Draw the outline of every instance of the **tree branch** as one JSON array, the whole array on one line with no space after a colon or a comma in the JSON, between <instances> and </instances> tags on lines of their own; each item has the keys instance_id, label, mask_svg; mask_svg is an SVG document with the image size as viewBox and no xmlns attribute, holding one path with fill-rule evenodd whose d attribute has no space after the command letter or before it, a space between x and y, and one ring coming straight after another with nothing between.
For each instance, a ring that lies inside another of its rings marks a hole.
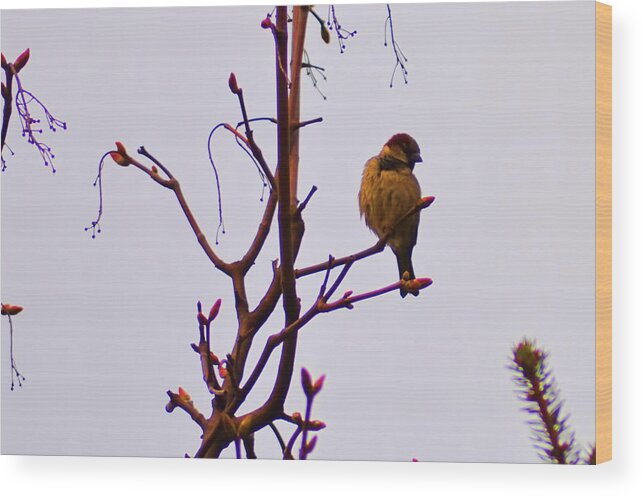
<instances>
[{"instance_id":1,"label":"tree branch","mask_svg":"<svg viewBox=\"0 0 643 496\"><path fill-rule=\"evenodd\" d=\"M263 155L262 151L256 143L254 139L253 132L250 126L250 121L248 118L247 112L243 95L243 89L238 87L233 89L233 93L237 95L242 114L244 127L245 127L245 137L241 136L241 139L247 144L256 160L259 164L263 172L270 184L271 189L276 189L277 185L274 177ZM236 77L231 73L230 79L234 78L236 87ZM231 131L238 135L238 132L232 128Z\"/></svg>"},{"instance_id":2,"label":"tree branch","mask_svg":"<svg viewBox=\"0 0 643 496\"><path fill-rule=\"evenodd\" d=\"M185 411L201 428L204 432L207 424L207 421L204 416L194 405L191 399L185 399L169 390L166 392L170 399L169 403L166 406L166 412L172 412L177 407Z\"/></svg>"},{"instance_id":3,"label":"tree branch","mask_svg":"<svg viewBox=\"0 0 643 496\"><path fill-rule=\"evenodd\" d=\"M402 216L389 232L371 247L347 256L337 258L332 261L331 268L332 268L366 258L384 250L388 239L398 225L403 221L417 212L430 206L436 198L430 195L419 200L416 205L412 208L403 216ZM296 279L305 276L327 270L329 262L325 261L305 268L295 270Z\"/></svg>"},{"instance_id":4,"label":"tree branch","mask_svg":"<svg viewBox=\"0 0 643 496\"><path fill-rule=\"evenodd\" d=\"M276 334L271 335L268 339L257 363L247 382L240 390L243 397L247 396L260 376L268 361L274 349L293 335L319 314L331 312L341 308L352 309L355 303L382 295L405 287L409 290L419 291L432 284L432 280L428 278L420 278L412 280L400 280L382 288L355 295L349 290L339 299L331 303L326 302L337 288L335 283L329 291L320 295L306 313ZM338 279L344 277L348 269L344 269ZM330 260L327 265L331 265Z\"/></svg>"},{"instance_id":5,"label":"tree branch","mask_svg":"<svg viewBox=\"0 0 643 496\"><path fill-rule=\"evenodd\" d=\"M278 191L278 209L281 288L286 327L290 326L299 318L300 306L297 295L294 271L293 237L291 227L293 214L290 177L290 145L291 133L289 115L288 86L288 75L285 71L285 62L288 58L288 14L286 6L277 6L277 24L275 32L277 95L278 145L278 164L277 169ZM281 412L288 392L292 375L297 342L296 330L289 334L287 342L282 348L282 353L275 382L271 393L265 404L266 411Z\"/></svg>"},{"instance_id":6,"label":"tree branch","mask_svg":"<svg viewBox=\"0 0 643 496\"><path fill-rule=\"evenodd\" d=\"M130 156L127 157L134 166L148 175L153 180L162 186L173 191L182 210L200 245L205 253L216 268L228 275L231 275L231 266L218 257L202 232L182 192L179 181L170 172L166 167L161 165L159 161L153 157L144 147L139 147L138 153L148 158L160 167L163 172L167 174L168 179L164 179L160 175L154 168L150 169Z\"/></svg>"}]
</instances>

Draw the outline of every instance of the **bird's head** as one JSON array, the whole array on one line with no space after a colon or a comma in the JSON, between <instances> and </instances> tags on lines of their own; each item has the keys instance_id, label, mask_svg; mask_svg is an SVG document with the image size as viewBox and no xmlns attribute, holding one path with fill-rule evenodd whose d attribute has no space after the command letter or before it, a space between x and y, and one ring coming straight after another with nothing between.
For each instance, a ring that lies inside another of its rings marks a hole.
<instances>
[{"instance_id":1,"label":"bird's head","mask_svg":"<svg viewBox=\"0 0 643 496\"><path fill-rule=\"evenodd\" d=\"M415 139L405 133L399 133L392 136L386 143L382 151L382 154L391 156L396 159L407 163L412 170L415 164L423 161L421 155L419 146Z\"/></svg>"}]
</instances>

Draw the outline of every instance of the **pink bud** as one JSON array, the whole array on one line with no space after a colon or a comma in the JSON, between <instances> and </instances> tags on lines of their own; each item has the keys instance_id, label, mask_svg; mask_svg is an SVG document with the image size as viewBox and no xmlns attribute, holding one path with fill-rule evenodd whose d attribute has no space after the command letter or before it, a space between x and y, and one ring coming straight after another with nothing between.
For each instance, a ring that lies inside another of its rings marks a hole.
<instances>
[{"instance_id":1,"label":"pink bud","mask_svg":"<svg viewBox=\"0 0 643 496\"><path fill-rule=\"evenodd\" d=\"M313 394L317 394L322 388L324 383L325 377L325 375L323 375L316 380L313 386Z\"/></svg>"},{"instance_id":2,"label":"pink bud","mask_svg":"<svg viewBox=\"0 0 643 496\"><path fill-rule=\"evenodd\" d=\"M226 369L223 365L219 365L218 369L219 373L220 376L224 379L228 376L228 372Z\"/></svg>"},{"instance_id":3,"label":"pink bud","mask_svg":"<svg viewBox=\"0 0 643 496\"><path fill-rule=\"evenodd\" d=\"M29 59L30 54L30 50L26 49L23 53L18 56L13 65L16 72L19 72L27 63Z\"/></svg>"},{"instance_id":4,"label":"pink bud","mask_svg":"<svg viewBox=\"0 0 643 496\"><path fill-rule=\"evenodd\" d=\"M412 462L417 462L420 461L416 458L412 458Z\"/></svg>"},{"instance_id":5,"label":"pink bud","mask_svg":"<svg viewBox=\"0 0 643 496\"><path fill-rule=\"evenodd\" d=\"M272 22L270 18L271 17L267 17L261 21L261 27L264 29L268 29L272 26Z\"/></svg>"},{"instance_id":6,"label":"pink bud","mask_svg":"<svg viewBox=\"0 0 643 496\"><path fill-rule=\"evenodd\" d=\"M313 388L313 383L312 378L310 374L306 368L301 368L301 383L306 396L310 396L315 394Z\"/></svg>"},{"instance_id":7,"label":"pink bud","mask_svg":"<svg viewBox=\"0 0 643 496\"><path fill-rule=\"evenodd\" d=\"M208 319L210 322L214 320L217 316L220 310L221 304L222 304L222 300L221 299L217 299L211 308L209 314Z\"/></svg>"}]
</instances>

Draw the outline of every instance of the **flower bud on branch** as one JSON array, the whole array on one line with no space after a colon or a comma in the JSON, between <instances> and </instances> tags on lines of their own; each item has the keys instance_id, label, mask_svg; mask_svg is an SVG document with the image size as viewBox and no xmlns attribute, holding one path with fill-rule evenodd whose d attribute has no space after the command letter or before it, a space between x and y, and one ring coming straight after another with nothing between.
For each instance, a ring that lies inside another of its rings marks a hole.
<instances>
[{"instance_id":1,"label":"flower bud on branch","mask_svg":"<svg viewBox=\"0 0 643 496\"><path fill-rule=\"evenodd\" d=\"M191 400L191 396L181 387L178 388L178 392L179 398L183 401L190 402Z\"/></svg>"},{"instance_id":2,"label":"flower bud on branch","mask_svg":"<svg viewBox=\"0 0 643 496\"><path fill-rule=\"evenodd\" d=\"M238 86L235 74L231 72L229 78L228 82L229 86L230 89L233 94L237 95L240 93L240 89Z\"/></svg>"},{"instance_id":3,"label":"flower bud on branch","mask_svg":"<svg viewBox=\"0 0 643 496\"><path fill-rule=\"evenodd\" d=\"M1 314L4 315L14 316L21 312L23 309L23 307L17 305L3 304L1 306Z\"/></svg>"},{"instance_id":4,"label":"flower bud on branch","mask_svg":"<svg viewBox=\"0 0 643 496\"><path fill-rule=\"evenodd\" d=\"M117 150L115 151L111 151L110 154L111 158L119 165L125 167L129 166L131 163L131 159L128 154L124 146L120 141L115 142Z\"/></svg>"},{"instance_id":5,"label":"flower bud on branch","mask_svg":"<svg viewBox=\"0 0 643 496\"><path fill-rule=\"evenodd\" d=\"M209 313L208 320L210 322L212 322L217 316L220 310L221 304L222 304L222 300L221 299L217 299L211 308Z\"/></svg>"},{"instance_id":6,"label":"flower bud on branch","mask_svg":"<svg viewBox=\"0 0 643 496\"><path fill-rule=\"evenodd\" d=\"M28 47L23 53L18 56L13 65L15 72L17 73L26 65L28 61L30 56L30 51Z\"/></svg>"}]
</instances>

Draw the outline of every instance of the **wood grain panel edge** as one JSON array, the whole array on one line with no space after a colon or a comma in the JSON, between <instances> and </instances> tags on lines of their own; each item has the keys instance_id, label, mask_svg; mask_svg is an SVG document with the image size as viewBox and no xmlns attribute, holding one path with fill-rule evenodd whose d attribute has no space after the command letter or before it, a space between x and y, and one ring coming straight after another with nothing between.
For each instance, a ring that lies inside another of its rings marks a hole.
<instances>
[{"instance_id":1,"label":"wood grain panel edge","mask_svg":"<svg viewBox=\"0 0 643 496\"><path fill-rule=\"evenodd\" d=\"M611 264L612 252L612 226L611 222L612 210L612 6L596 2L596 30L595 34L596 54L596 240L596 462L602 463L612 459L612 268Z\"/></svg>"}]
</instances>

